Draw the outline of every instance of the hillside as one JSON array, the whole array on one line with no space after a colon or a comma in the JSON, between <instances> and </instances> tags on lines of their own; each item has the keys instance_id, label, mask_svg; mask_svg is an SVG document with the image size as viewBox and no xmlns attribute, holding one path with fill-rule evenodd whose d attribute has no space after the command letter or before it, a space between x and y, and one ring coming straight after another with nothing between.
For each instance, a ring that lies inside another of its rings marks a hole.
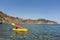
<instances>
[{"instance_id":1,"label":"hillside","mask_svg":"<svg viewBox=\"0 0 60 40\"><path fill-rule=\"evenodd\" d=\"M57 24L57 22L49 20L43 19L31 20L33 19L27 19L25 20L17 17L13 17L6 14L1 11L0 12L0 20L4 20L4 23L10 23L14 22L12 23L24 24Z\"/></svg>"}]
</instances>

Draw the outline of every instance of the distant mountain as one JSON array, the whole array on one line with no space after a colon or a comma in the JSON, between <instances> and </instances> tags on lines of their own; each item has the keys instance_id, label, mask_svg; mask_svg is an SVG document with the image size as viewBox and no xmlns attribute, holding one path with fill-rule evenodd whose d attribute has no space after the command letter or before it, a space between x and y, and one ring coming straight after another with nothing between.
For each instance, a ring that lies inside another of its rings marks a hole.
<instances>
[{"instance_id":1,"label":"distant mountain","mask_svg":"<svg viewBox=\"0 0 60 40\"><path fill-rule=\"evenodd\" d=\"M57 24L57 22L49 20L43 19L31 20L33 19L26 19L26 20L16 17L10 16L6 14L1 11L0 12L0 21L3 20L4 20L4 23L10 23L14 22L12 23L24 24Z\"/></svg>"}]
</instances>

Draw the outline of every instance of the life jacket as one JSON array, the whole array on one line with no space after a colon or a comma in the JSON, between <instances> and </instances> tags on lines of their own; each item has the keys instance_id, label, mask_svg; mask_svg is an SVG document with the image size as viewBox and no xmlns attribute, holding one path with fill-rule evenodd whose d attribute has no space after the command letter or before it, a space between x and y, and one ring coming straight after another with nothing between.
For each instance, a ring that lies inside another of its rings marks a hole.
<instances>
[{"instance_id":1,"label":"life jacket","mask_svg":"<svg viewBox=\"0 0 60 40\"><path fill-rule=\"evenodd\" d=\"M16 24L16 29L21 27L17 25Z\"/></svg>"}]
</instances>

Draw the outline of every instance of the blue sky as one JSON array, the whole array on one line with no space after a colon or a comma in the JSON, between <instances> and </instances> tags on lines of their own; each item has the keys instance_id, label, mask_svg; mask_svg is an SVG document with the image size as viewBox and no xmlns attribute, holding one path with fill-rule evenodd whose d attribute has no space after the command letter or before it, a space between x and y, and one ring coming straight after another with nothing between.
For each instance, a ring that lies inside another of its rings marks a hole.
<instances>
[{"instance_id":1,"label":"blue sky","mask_svg":"<svg viewBox=\"0 0 60 40\"><path fill-rule=\"evenodd\" d=\"M2 11L7 14L11 16L17 17L25 19L46 19L58 22L59 24L60 22L60 16L59 18L60 14L60 0L0 0L0 11Z\"/></svg>"}]
</instances>

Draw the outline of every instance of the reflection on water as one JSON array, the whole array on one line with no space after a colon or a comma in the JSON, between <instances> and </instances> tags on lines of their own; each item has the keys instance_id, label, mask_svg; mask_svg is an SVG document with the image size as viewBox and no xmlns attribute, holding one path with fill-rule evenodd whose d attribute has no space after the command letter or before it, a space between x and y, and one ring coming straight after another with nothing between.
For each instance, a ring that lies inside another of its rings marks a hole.
<instances>
[{"instance_id":1,"label":"reflection on water","mask_svg":"<svg viewBox=\"0 0 60 40\"><path fill-rule=\"evenodd\" d=\"M13 27L14 29L14 27L8 24L0 24L0 40L60 40L60 24L52 24L54 25L50 24L52 25L44 24L21 24L22 27L28 28L28 34L24 35L20 34L20 33L16 36L15 37L15 33L12 29Z\"/></svg>"}]
</instances>

